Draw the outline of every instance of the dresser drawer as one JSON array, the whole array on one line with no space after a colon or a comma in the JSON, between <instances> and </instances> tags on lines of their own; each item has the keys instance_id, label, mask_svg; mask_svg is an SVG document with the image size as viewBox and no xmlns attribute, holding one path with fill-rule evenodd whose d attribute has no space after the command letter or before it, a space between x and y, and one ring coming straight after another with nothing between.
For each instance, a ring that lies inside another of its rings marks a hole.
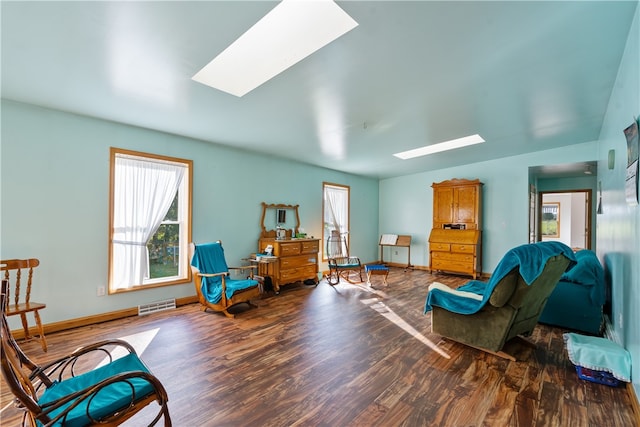
<instances>
[{"instance_id":1,"label":"dresser drawer","mask_svg":"<svg viewBox=\"0 0 640 427\"><path fill-rule=\"evenodd\" d=\"M309 254L307 255L300 255L292 256L284 258L280 258L280 268L285 269L299 267L309 265L315 265L317 262L317 256Z\"/></svg>"},{"instance_id":2,"label":"dresser drawer","mask_svg":"<svg viewBox=\"0 0 640 427\"><path fill-rule=\"evenodd\" d=\"M451 245L447 243L430 243L430 250L435 251L442 251L449 252L450 250Z\"/></svg>"},{"instance_id":3,"label":"dresser drawer","mask_svg":"<svg viewBox=\"0 0 640 427\"><path fill-rule=\"evenodd\" d=\"M276 255L281 257L286 256L297 255L301 253L301 246L299 242L291 242L283 243L281 242L276 245L277 254Z\"/></svg>"},{"instance_id":4,"label":"dresser drawer","mask_svg":"<svg viewBox=\"0 0 640 427\"><path fill-rule=\"evenodd\" d=\"M319 241L315 240L317 241L307 241L301 242L302 244L302 253L315 253L317 254L319 250Z\"/></svg>"},{"instance_id":5,"label":"dresser drawer","mask_svg":"<svg viewBox=\"0 0 640 427\"><path fill-rule=\"evenodd\" d=\"M432 262L431 268L435 270L441 270L458 272L467 273L473 273L474 269L472 263L467 263L454 261L450 260L440 259L433 259Z\"/></svg>"},{"instance_id":6,"label":"dresser drawer","mask_svg":"<svg viewBox=\"0 0 640 427\"><path fill-rule=\"evenodd\" d=\"M469 253L471 254L475 253L475 249L476 247L475 245L461 244L451 244L451 252L460 253Z\"/></svg>"},{"instance_id":7,"label":"dresser drawer","mask_svg":"<svg viewBox=\"0 0 640 427\"><path fill-rule=\"evenodd\" d=\"M466 263L473 263L474 257L472 254L457 253L441 252L432 252L430 257L434 260L442 260L459 262Z\"/></svg>"},{"instance_id":8,"label":"dresser drawer","mask_svg":"<svg viewBox=\"0 0 640 427\"><path fill-rule=\"evenodd\" d=\"M310 266L296 267L298 268L282 269L280 271L280 281L284 284L300 280L303 280L316 277L316 265L308 265Z\"/></svg>"}]
</instances>

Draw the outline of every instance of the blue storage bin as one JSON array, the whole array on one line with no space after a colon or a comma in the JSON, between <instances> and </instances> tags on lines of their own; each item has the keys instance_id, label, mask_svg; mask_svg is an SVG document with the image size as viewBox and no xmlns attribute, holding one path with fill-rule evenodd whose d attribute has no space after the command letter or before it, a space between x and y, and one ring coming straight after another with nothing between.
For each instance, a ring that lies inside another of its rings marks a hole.
<instances>
[{"instance_id":1,"label":"blue storage bin","mask_svg":"<svg viewBox=\"0 0 640 427\"><path fill-rule=\"evenodd\" d=\"M576 366L576 370L579 378L585 380L592 382L609 386L615 387L619 386L622 382L617 379L611 374L607 372L594 370L582 367L583 366Z\"/></svg>"}]
</instances>

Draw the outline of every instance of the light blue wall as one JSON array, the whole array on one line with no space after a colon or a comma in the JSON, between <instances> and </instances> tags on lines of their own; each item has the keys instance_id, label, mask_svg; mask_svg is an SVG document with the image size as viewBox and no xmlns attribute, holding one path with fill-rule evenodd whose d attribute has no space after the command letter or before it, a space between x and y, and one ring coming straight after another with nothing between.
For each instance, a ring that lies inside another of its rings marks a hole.
<instances>
[{"instance_id":1,"label":"light blue wall","mask_svg":"<svg viewBox=\"0 0 640 427\"><path fill-rule=\"evenodd\" d=\"M432 224L433 195L431 185L435 182L456 178L477 179L484 183L483 190L483 250L482 271L491 273L508 249L528 242L528 197L529 167L534 166L590 161L596 160L598 142L594 141L561 148L451 168L382 180L380 184L380 233L412 234L412 263L417 266L427 266L429 261L427 240Z\"/></svg>"},{"instance_id":2,"label":"light blue wall","mask_svg":"<svg viewBox=\"0 0 640 427\"><path fill-rule=\"evenodd\" d=\"M626 141L623 130L633 122L634 118L640 116L640 6L638 6L622 60L601 133L599 147L598 179L602 181L603 199L603 214L598 215L597 244L598 257L603 261L612 285L612 319L615 335L630 352L632 356L632 379L637 396L640 396L640 206L629 206L625 201L624 186L627 160ZM609 149L615 150L615 167L612 171L607 168Z\"/></svg>"},{"instance_id":3,"label":"light blue wall","mask_svg":"<svg viewBox=\"0 0 640 427\"><path fill-rule=\"evenodd\" d=\"M134 307L140 304L167 298L194 295L193 283L102 297L96 297L97 286L107 286L109 146L189 159L194 161L193 210L193 241L200 242L222 239L230 265L237 265L241 258L256 250L260 229L261 202L299 204L301 224L311 236L321 237L322 227L322 182L327 181L351 186L351 250L365 261L376 260L378 245L378 181L288 161L264 157L192 139L3 100L2 107L1 161L0 258L36 257L41 261L32 298L48 303L42 315L44 324Z\"/></svg>"}]
</instances>

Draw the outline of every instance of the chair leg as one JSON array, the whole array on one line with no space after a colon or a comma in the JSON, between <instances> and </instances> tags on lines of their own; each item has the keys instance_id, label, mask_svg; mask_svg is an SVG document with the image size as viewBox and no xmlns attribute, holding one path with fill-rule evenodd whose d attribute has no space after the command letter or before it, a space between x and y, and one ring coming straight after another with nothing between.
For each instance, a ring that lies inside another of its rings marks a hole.
<instances>
[{"instance_id":1,"label":"chair leg","mask_svg":"<svg viewBox=\"0 0 640 427\"><path fill-rule=\"evenodd\" d=\"M327 279L328 284L333 285L331 286L338 284L340 280L340 278L338 270L330 267L329 272L326 277Z\"/></svg>"},{"instance_id":2,"label":"chair leg","mask_svg":"<svg viewBox=\"0 0 640 427\"><path fill-rule=\"evenodd\" d=\"M27 320L26 313L20 313L20 317L24 333L24 339L27 340L31 338L29 331L29 328Z\"/></svg>"},{"instance_id":3,"label":"chair leg","mask_svg":"<svg viewBox=\"0 0 640 427\"><path fill-rule=\"evenodd\" d=\"M235 315L231 313L226 309L222 311L225 315L226 316L232 319L235 319Z\"/></svg>"},{"instance_id":4,"label":"chair leg","mask_svg":"<svg viewBox=\"0 0 640 427\"><path fill-rule=\"evenodd\" d=\"M40 335L40 340L41 346L44 352L47 352L48 348L44 332L44 330L38 310L34 311L34 316L36 324L37 327Z\"/></svg>"}]
</instances>

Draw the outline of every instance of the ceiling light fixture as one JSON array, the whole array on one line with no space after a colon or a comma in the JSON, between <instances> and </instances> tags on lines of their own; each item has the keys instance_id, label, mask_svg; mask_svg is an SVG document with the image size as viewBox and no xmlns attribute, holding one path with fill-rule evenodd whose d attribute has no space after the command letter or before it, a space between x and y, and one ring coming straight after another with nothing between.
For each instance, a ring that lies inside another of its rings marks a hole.
<instances>
[{"instance_id":1,"label":"ceiling light fixture","mask_svg":"<svg viewBox=\"0 0 640 427\"><path fill-rule=\"evenodd\" d=\"M331 0L283 0L265 16L202 69L191 78L196 81L239 97L244 95L354 28L359 24Z\"/></svg>"},{"instance_id":2,"label":"ceiling light fixture","mask_svg":"<svg viewBox=\"0 0 640 427\"><path fill-rule=\"evenodd\" d=\"M477 134L472 135L444 142L402 152L393 155L404 160L454 149L476 144L485 142L485 140Z\"/></svg>"}]
</instances>

